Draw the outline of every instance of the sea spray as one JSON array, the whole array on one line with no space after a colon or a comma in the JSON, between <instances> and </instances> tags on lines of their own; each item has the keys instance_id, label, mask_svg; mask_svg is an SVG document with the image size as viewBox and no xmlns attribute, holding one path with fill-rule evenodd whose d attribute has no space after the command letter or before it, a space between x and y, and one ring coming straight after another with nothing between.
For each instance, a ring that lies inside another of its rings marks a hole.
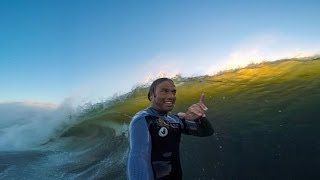
<instances>
[{"instance_id":1,"label":"sea spray","mask_svg":"<svg viewBox=\"0 0 320 180\"><path fill-rule=\"evenodd\" d=\"M69 124L73 120L69 117L75 112L67 103L62 104L58 107L49 107L45 105L36 105L29 103L2 103L0 106L0 151L19 150L28 150L36 148L43 143L44 143L64 124Z\"/></svg>"}]
</instances>

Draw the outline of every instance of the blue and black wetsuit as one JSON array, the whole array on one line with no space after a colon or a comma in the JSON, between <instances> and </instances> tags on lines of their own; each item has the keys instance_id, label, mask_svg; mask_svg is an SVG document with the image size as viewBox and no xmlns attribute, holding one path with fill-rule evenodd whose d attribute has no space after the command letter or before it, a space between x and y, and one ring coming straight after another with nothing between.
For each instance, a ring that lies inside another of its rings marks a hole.
<instances>
[{"instance_id":1,"label":"blue and black wetsuit","mask_svg":"<svg viewBox=\"0 0 320 180\"><path fill-rule=\"evenodd\" d=\"M129 137L130 147L128 163L128 178L131 180L150 180L155 179L163 180L172 179L177 180L182 179L182 172L180 163L179 148L181 133L198 136L208 136L213 134L213 128L206 118L201 118L194 121L189 121L181 119L177 116L159 112L150 107L137 113L133 118L130 124L129 131Z\"/></svg>"}]
</instances>

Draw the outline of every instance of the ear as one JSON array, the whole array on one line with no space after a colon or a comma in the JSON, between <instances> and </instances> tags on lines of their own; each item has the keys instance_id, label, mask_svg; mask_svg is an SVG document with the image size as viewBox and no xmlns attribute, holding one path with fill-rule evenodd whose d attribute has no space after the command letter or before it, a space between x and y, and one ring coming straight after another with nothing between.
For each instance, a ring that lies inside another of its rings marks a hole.
<instances>
[{"instance_id":1,"label":"ear","mask_svg":"<svg viewBox=\"0 0 320 180\"><path fill-rule=\"evenodd\" d=\"M150 99L151 101L156 97L154 93L151 93L150 95Z\"/></svg>"}]
</instances>

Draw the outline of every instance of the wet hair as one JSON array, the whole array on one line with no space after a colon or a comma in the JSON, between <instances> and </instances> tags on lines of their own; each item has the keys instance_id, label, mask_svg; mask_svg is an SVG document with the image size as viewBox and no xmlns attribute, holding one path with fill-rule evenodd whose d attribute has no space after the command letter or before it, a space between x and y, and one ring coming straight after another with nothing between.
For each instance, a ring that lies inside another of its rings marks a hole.
<instances>
[{"instance_id":1,"label":"wet hair","mask_svg":"<svg viewBox=\"0 0 320 180\"><path fill-rule=\"evenodd\" d=\"M157 86L158 85L163 82L165 81L169 81L173 83L174 83L171 79L167 78L158 78L160 79L155 79L157 80L153 81L149 89L148 96L149 101L151 101L150 97L152 93L153 94L154 94Z\"/></svg>"}]
</instances>

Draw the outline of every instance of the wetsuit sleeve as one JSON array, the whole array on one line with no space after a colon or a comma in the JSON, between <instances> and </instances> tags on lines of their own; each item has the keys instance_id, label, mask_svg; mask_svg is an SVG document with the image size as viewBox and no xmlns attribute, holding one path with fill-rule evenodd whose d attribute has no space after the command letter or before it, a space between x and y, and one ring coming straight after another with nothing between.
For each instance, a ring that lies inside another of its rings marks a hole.
<instances>
[{"instance_id":1,"label":"wetsuit sleeve","mask_svg":"<svg viewBox=\"0 0 320 180\"><path fill-rule=\"evenodd\" d=\"M146 118L140 118L138 119L134 119L131 123L129 127L129 147L128 164L127 168L128 178L130 180L152 180L154 176L153 175L153 171L151 165L151 148L152 144L151 139L149 132L147 123L145 119Z\"/></svg>"},{"instance_id":2,"label":"wetsuit sleeve","mask_svg":"<svg viewBox=\"0 0 320 180\"><path fill-rule=\"evenodd\" d=\"M190 120L180 119L184 125L182 133L190 135L199 136L201 137L208 136L212 135L214 132L214 130L211 124L207 118L203 117L200 118L193 121Z\"/></svg>"}]
</instances>

